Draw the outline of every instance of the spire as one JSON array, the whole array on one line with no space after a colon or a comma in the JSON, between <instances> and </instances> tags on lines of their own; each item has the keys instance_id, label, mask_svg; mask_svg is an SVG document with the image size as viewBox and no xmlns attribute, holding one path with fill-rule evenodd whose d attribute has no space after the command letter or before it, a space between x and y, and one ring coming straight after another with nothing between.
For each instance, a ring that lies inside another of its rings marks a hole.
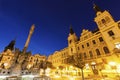
<instances>
[{"instance_id":1,"label":"spire","mask_svg":"<svg viewBox=\"0 0 120 80\"><path fill-rule=\"evenodd\" d=\"M97 14L97 12L102 12L102 10L95 4L93 4L93 8Z\"/></svg>"},{"instance_id":2,"label":"spire","mask_svg":"<svg viewBox=\"0 0 120 80\"><path fill-rule=\"evenodd\" d=\"M72 25L70 25L70 34L74 34L74 32L72 28Z\"/></svg>"},{"instance_id":3,"label":"spire","mask_svg":"<svg viewBox=\"0 0 120 80\"><path fill-rule=\"evenodd\" d=\"M5 47L4 51L6 51L8 49L13 50L14 48L14 47L16 40L12 40L9 44L9 45Z\"/></svg>"}]
</instances>

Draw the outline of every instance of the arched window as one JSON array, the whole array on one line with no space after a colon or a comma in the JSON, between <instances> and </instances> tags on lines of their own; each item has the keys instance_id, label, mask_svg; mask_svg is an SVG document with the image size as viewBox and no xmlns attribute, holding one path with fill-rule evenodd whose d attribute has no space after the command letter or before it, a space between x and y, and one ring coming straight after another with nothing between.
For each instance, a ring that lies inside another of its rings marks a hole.
<instances>
[{"instance_id":1,"label":"arched window","mask_svg":"<svg viewBox=\"0 0 120 80\"><path fill-rule=\"evenodd\" d=\"M103 47L103 49L106 55L107 54L109 53L109 49L107 47Z\"/></svg>"},{"instance_id":2,"label":"arched window","mask_svg":"<svg viewBox=\"0 0 120 80\"><path fill-rule=\"evenodd\" d=\"M70 40L69 42L71 45L72 41L72 40Z\"/></svg>"},{"instance_id":3,"label":"arched window","mask_svg":"<svg viewBox=\"0 0 120 80\"><path fill-rule=\"evenodd\" d=\"M101 55L99 49L96 49L97 56L100 56Z\"/></svg>"},{"instance_id":4,"label":"arched window","mask_svg":"<svg viewBox=\"0 0 120 80\"><path fill-rule=\"evenodd\" d=\"M94 57L93 56L92 51L89 51L90 58Z\"/></svg>"}]
</instances>

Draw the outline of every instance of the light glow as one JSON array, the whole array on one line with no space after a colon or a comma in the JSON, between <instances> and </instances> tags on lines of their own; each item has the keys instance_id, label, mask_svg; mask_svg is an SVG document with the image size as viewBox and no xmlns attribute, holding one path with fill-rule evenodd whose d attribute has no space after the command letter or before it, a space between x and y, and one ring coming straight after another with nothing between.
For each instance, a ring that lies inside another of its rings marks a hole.
<instances>
[{"instance_id":1,"label":"light glow","mask_svg":"<svg viewBox=\"0 0 120 80\"><path fill-rule=\"evenodd\" d=\"M110 67L111 66L115 66L117 64L114 62L109 62Z\"/></svg>"},{"instance_id":2,"label":"light glow","mask_svg":"<svg viewBox=\"0 0 120 80\"><path fill-rule=\"evenodd\" d=\"M0 76L0 80L1 78L4 79L9 76Z\"/></svg>"},{"instance_id":3,"label":"light glow","mask_svg":"<svg viewBox=\"0 0 120 80\"><path fill-rule=\"evenodd\" d=\"M96 63L94 62L90 63L93 65L96 65Z\"/></svg>"},{"instance_id":4,"label":"light glow","mask_svg":"<svg viewBox=\"0 0 120 80\"><path fill-rule=\"evenodd\" d=\"M116 42L118 43L115 43L115 47L118 49L120 49L120 42Z\"/></svg>"},{"instance_id":5,"label":"light glow","mask_svg":"<svg viewBox=\"0 0 120 80\"><path fill-rule=\"evenodd\" d=\"M29 77L33 78L35 76L33 75L23 75L20 77L24 78L25 77Z\"/></svg>"},{"instance_id":6,"label":"light glow","mask_svg":"<svg viewBox=\"0 0 120 80\"><path fill-rule=\"evenodd\" d=\"M7 66L8 64L9 63L4 63L4 66Z\"/></svg>"}]
</instances>

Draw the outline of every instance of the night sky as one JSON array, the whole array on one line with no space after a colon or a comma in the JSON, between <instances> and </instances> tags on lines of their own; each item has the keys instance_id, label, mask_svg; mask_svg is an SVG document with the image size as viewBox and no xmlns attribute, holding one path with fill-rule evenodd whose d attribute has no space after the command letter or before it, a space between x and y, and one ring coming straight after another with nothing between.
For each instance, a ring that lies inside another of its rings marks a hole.
<instances>
[{"instance_id":1,"label":"night sky","mask_svg":"<svg viewBox=\"0 0 120 80\"><path fill-rule=\"evenodd\" d=\"M20 48L20 50L22 50L26 41L29 31L30 28L32 24L35 24L35 30L31 38L31 40L27 51L31 51L33 55L34 54L39 53L43 55L48 55L54 52L55 51L60 50L68 46L67 40L69 32L70 25L74 26L72 27L74 31L78 37L79 38L83 27L84 28L90 30L95 30L97 27L94 21L95 13L95 12L93 9L93 3L97 4L102 10L108 10L113 16L116 21L120 19L120 0L0 0L0 51L1 53L4 49L6 45L7 46L11 40L16 39L16 43L15 47Z\"/></svg>"}]
</instances>

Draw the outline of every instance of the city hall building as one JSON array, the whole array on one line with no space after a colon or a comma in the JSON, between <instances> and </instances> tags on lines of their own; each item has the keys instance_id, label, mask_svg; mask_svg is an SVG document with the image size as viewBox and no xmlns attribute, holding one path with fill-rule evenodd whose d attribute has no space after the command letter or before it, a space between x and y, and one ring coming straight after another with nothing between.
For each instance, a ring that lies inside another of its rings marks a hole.
<instances>
[{"instance_id":1,"label":"city hall building","mask_svg":"<svg viewBox=\"0 0 120 80\"><path fill-rule=\"evenodd\" d=\"M94 4L94 9L96 13L94 20L98 27L98 29L94 31L90 31L85 29L83 29L80 37L77 37L75 33L72 28L71 26L70 31L68 38L68 46L58 51L56 51L48 57L48 61L52 62L52 63L56 68L57 66L56 72L57 74L68 75L81 75L81 71L80 69L73 66L68 65L69 57L70 55L74 56L76 53L80 55L81 59L85 62L84 71L84 75L87 76L98 75L111 76L117 76L120 72L120 21L115 21L111 14L106 10L102 11L98 6Z\"/></svg>"}]
</instances>

